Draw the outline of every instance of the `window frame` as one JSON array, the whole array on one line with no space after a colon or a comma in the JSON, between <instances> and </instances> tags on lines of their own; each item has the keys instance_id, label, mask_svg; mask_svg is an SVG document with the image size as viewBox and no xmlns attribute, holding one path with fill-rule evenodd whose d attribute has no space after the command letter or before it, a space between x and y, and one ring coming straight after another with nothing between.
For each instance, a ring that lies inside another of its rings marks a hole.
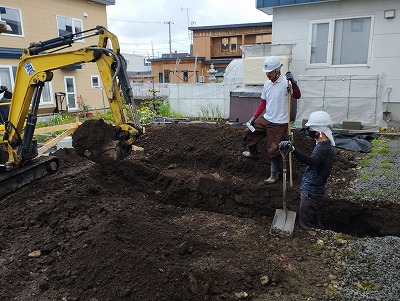
<instances>
[{"instance_id":1,"label":"window frame","mask_svg":"<svg viewBox=\"0 0 400 301\"><path fill-rule=\"evenodd\" d=\"M101 80L99 75L91 75L91 88L93 89L97 89L102 88ZM96 78L97 78L98 83L97 87L95 84L94 86L93 79Z\"/></svg>"},{"instance_id":2,"label":"window frame","mask_svg":"<svg viewBox=\"0 0 400 301\"><path fill-rule=\"evenodd\" d=\"M45 82L45 85L43 89L48 89L49 95L49 99L45 99L43 91L42 92L39 105L55 105L53 95L51 82Z\"/></svg>"},{"instance_id":3,"label":"window frame","mask_svg":"<svg viewBox=\"0 0 400 301\"><path fill-rule=\"evenodd\" d=\"M4 70L8 69L9 79L10 80L10 84L8 83L3 83L0 78L0 85L5 85L11 91L13 91L14 87L15 77L15 75L13 71L13 66L9 65L0 65L0 69Z\"/></svg>"},{"instance_id":4,"label":"window frame","mask_svg":"<svg viewBox=\"0 0 400 301\"><path fill-rule=\"evenodd\" d=\"M1 5L1 7L2 7L15 10L18 11L19 15L19 20L21 27L21 34L16 34L5 32L1 34L3 35L9 36L24 37L24 29L22 16L21 9L19 8L15 8ZM5 21L1 18L1 13L0 15L0 20L1 20Z\"/></svg>"},{"instance_id":5,"label":"window frame","mask_svg":"<svg viewBox=\"0 0 400 301\"><path fill-rule=\"evenodd\" d=\"M366 16L356 16L344 18L339 18L323 19L313 20L309 21L308 37L307 58L306 65L307 63L307 68L336 67L344 68L349 67L370 67L372 48L372 42L374 19L374 15L368 15ZM343 20L352 20L363 19L365 18L369 18L371 23L370 24L370 29L368 43L367 64L333 64L334 38L335 32L335 25L336 21ZM326 62L324 63L311 63L311 55L313 32L313 25L319 24L323 24L328 23L327 51Z\"/></svg>"},{"instance_id":6,"label":"window frame","mask_svg":"<svg viewBox=\"0 0 400 301\"><path fill-rule=\"evenodd\" d=\"M64 82L65 94L66 94L65 98L66 104L66 108L67 112L75 112L79 110L78 101L77 87L76 84L75 76L64 76ZM68 79L72 79L72 83L74 91L72 92L70 92L68 91L67 82ZM74 107L70 107L69 104L69 95L74 95Z\"/></svg>"},{"instance_id":7,"label":"window frame","mask_svg":"<svg viewBox=\"0 0 400 301\"><path fill-rule=\"evenodd\" d=\"M60 33L59 18L70 19L72 22L72 34L76 34L75 27L75 21L79 21L81 26L81 31L84 31L83 25L83 21L84 20L70 17L68 17L60 15L56 15L57 33L58 38L60 35L61 37ZM83 39L81 40L77 40L74 42L79 42L83 43L84 42Z\"/></svg>"},{"instance_id":8,"label":"window frame","mask_svg":"<svg viewBox=\"0 0 400 301\"><path fill-rule=\"evenodd\" d=\"M0 78L0 85L5 85L10 91L14 91L14 86L17 66L9 65L0 65L0 69L4 70L8 69L8 71L9 79L10 83L3 83ZM53 105L54 103L54 99L52 93L52 86L51 82L45 82L45 86L44 89L46 89L48 93L43 94L43 90L41 95L39 104L42 105Z\"/></svg>"}]
</instances>

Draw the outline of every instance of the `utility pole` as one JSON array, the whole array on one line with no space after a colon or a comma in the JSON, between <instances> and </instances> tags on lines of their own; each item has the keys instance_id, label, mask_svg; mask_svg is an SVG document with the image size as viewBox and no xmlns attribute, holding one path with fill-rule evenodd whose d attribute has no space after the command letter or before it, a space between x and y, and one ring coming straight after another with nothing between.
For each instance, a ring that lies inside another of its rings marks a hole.
<instances>
[{"instance_id":1,"label":"utility pole","mask_svg":"<svg viewBox=\"0 0 400 301\"><path fill-rule=\"evenodd\" d=\"M168 21L164 22L164 24L168 24L169 28L169 46L170 54L170 58L172 58L172 52L171 37L171 24L175 24L171 21Z\"/></svg>"}]
</instances>

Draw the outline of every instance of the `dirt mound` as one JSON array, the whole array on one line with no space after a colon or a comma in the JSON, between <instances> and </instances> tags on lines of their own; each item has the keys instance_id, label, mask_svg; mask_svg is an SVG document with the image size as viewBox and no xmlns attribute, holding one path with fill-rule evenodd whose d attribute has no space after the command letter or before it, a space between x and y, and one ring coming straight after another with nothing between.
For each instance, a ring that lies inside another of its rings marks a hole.
<instances>
[{"instance_id":1,"label":"dirt mound","mask_svg":"<svg viewBox=\"0 0 400 301\"><path fill-rule=\"evenodd\" d=\"M35 300L138 300L143 301L166 300L236 300L247 294L247 300L299 300L305 296L313 296L315 300L326 300L324 284L338 271L330 255L315 247L316 238L296 228L293 237L282 239L270 235L269 231L275 210L282 207L282 182L266 186L263 180L269 176L269 163L264 147L260 145L260 161L249 160L241 157L243 127L222 124L184 123L178 124L149 126L137 143L145 151L134 151L124 160L98 164L81 157L73 149L61 149L54 154L60 159L61 168L59 173L39 180L4 198L0 204L1 231L0 242L1 261L0 280L0 300L20 301ZM335 165L332 180L349 181L355 176L354 154L338 150L335 156ZM299 199L299 184L304 168L297 160L293 160L293 187L288 188L289 209L297 211ZM313 148L313 142L296 133L294 143L307 152ZM93 135L82 132L81 139L89 139Z\"/></svg>"}]
</instances>

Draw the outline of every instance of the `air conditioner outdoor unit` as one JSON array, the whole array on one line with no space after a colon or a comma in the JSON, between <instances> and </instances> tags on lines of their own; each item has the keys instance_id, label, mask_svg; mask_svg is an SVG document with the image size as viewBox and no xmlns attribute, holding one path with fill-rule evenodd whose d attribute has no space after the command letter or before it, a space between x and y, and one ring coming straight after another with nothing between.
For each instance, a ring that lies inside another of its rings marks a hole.
<instances>
[{"instance_id":1,"label":"air conditioner outdoor unit","mask_svg":"<svg viewBox=\"0 0 400 301\"><path fill-rule=\"evenodd\" d=\"M204 83L205 81L205 77L203 76L199 76L198 79L199 84L200 83Z\"/></svg>"}]
</instances>

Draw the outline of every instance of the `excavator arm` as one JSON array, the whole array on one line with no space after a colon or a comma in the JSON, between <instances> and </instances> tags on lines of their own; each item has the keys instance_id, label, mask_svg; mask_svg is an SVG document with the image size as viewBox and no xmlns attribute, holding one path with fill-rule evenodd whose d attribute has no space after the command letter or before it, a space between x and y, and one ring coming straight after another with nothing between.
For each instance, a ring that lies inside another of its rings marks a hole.
<instances>
[{"instance_id":1,"label":"excavator arm","mask_svg":"<svg viewBox=\"0 0 400 301\"><path fill-rule=\"evenodd\" d=\"M38 149L34 136L40 99L45 82L52 80L54 70L78 64L95 63L97 65L114 118L115 124L119 131L119 135L116 135L117 142L114 147L124 149L115 151L119 154L113 158L119 159L129 154L133 143L141 134L142 130L136 111L135 105L126 70L126 61L121 54L118 40L116 36L102 26L79 33L59 37L45 41L31 44L23 53L17 69L15 82L8 121L6 122L3 136L0 140L0 168L9 172L19 168L38 156ZM74 41L98 35L98 44L73 51L59 51L70 46ZM124 100L130 111L133 120L127 120L123 102L120 92L122 92ZM54 165L49 168L54 170L58 169Z\"/></svg>"}]
</instances>

